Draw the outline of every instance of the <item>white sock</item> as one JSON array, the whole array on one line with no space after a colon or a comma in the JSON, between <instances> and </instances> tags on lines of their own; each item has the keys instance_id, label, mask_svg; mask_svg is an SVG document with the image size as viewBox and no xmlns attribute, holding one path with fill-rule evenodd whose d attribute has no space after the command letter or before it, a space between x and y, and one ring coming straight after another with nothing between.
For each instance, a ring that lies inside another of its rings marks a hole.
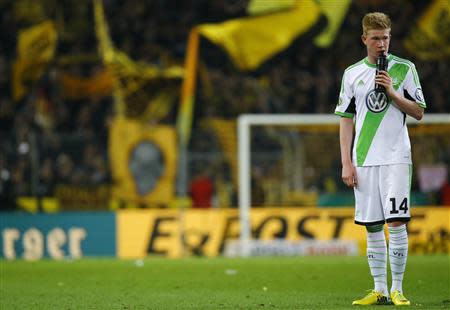
<instances>
[{"instance_id":1,"label":"white sock","mask_svg":"<svg viewBox=\"0 0 450 310\"><path fill-rule=\"evenodd\" d=\"M406 227L406 225L403 225L395 227L389 227L389 256L390 264L392 275L392 283L391 292L397 290L403 293L402 288L402 283L407 260L408 250L408 237Z\"/></svg>"},{"instance_id":2,"label":"white sock","mask_svg":"<svg viewBox=\"0 0 450 310\"><path fill-rule=\"evenodd\" d=\"M372 232L367 231L367 256L370 269L372 275L374 280L374 290L382 293L387 296L387 279L386 275L387 263L387 249L385 235L382 226L380 231Z\"/></svg>"}]
</instances>

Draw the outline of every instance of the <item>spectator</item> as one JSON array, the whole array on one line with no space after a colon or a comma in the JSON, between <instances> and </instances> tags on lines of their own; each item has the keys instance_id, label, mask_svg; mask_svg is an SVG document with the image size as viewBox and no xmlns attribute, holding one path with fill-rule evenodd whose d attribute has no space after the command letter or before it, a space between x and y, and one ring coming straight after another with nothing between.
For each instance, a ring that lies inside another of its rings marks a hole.
<instances>
[{"instance_id":1,"label":"spectator","mask_svg":"<svg viewBox=\"0 0 450 310\"><path fill-rule=\"evenodd\" d=\"M189 191L191 196L192 202L192 208L211 208L212 206L214 191L214 185L209 172L208 168L203 168L193 179L191 182Z\"/></svg>"}]
</instances>

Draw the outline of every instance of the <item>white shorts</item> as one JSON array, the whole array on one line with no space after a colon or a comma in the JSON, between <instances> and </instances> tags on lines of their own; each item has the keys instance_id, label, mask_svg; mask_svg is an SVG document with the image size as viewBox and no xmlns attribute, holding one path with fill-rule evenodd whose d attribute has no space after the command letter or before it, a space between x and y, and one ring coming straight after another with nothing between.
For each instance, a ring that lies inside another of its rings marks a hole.
<instances>
[{"instance_id":1,"label":"white shorts","mask_svg":"<svg viewBox=\"0 0 450 310\"><path fill-rule=\"evenodd\" d=\"M355 223L358 224L368 226L380 224L387 222L401 221L406 222L410 220L410 193L412 170L412 165L408 164L395 164L393 165L361 167L356 167L357 177L357 187L354 188L355 198Z\"/></svg>"}]
</instances>

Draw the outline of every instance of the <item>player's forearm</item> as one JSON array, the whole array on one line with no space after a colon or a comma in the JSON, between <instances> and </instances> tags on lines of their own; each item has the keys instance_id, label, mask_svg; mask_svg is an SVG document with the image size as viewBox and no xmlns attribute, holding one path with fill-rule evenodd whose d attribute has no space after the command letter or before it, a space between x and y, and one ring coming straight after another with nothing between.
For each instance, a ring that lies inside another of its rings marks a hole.
<instances>
[{"instance_id":1,"label":"player's forearm","mask_svg":"<svg viewBox=\"0 0 450 310\"><path fill-rule=\"evenodd\" d=\"M340 122L340 139L341 159L342 165L348 164L351 163L351 145L353 137L353 120L349 118L347 118L341 117Z\"/></svg>"},{"instance_id":2,"label":"player's forearm","mask_svg":"<svg viewBox=\"0 0 450 310\"><path fill-rule=\"evenodd\" d=\"M404 97L397 93L395 93L389 98L391 98L399 109L408 115L418 120L421 120L424 114L424 109L421 107L415 102Z\"/></svg>"},{"instance_id":3,"label":"player's forearm","mask_svg":"<svg viewBox=\"0 0 450 310\"><path fill-rule=\"evenodd\" d=\"M385 87L389 98L393 100L396 105L401 111L414 118L418 120L422 119L424 113L424 109L415 102L404 97L400 94L395 91L392 84L392 79L386 71L380 71L375 78L375 82Z\"/></svg>"}]
</instances>

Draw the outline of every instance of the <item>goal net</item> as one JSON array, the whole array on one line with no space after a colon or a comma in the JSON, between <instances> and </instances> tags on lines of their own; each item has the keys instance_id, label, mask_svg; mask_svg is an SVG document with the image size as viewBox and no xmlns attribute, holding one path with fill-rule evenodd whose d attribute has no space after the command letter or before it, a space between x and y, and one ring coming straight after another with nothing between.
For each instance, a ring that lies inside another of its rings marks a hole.
<instances>
[{"instance_id":1,"label":"goal net","mask_svg":"<svg viewBox=\"0 0 450 310\"><path fill-rule=\"evenodd\" d=\"M260 207L350 207L354 205L353 191L345 186L341 180L341 167L339 141L339 117L334 115L308 114L297 115L248 114L238 117L238 198L240 225L239 251L242 256L249 256L251 243L250 209ZM450 114L425 114L424 118L419 122L409 117L407 119L409 135L411 140L413 161L413 176L411 194L411 204L433 206L446 204L442 197L442 189L448 180L448 170L450 159Z\"/></svg>"}]
</instances>

